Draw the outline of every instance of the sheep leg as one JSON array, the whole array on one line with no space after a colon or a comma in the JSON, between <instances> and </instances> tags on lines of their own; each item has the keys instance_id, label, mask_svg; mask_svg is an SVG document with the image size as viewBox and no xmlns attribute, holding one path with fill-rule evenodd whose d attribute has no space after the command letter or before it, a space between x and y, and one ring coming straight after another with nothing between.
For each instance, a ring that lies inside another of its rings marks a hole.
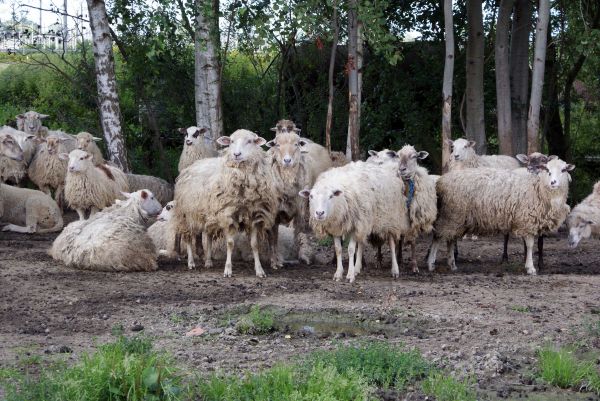
<instances>
[{"instance_id":1,"label":"sheep leg","mask_svg":"<svg viewBox=\"0 0 600 401\"><path fill-rule=\"evenodd\" d=\"M334 246L336 259L337 267L336 271L334 275L334 280L339 282L342 278L344 270L343 268L342 257L342 244L341 237L334 237Z\"/></svg>"},{"instance_id":2,"label":"sheep leg","mask_svg":"<svg viewBox=\"0 0 600 401\"><path fill-rule=\"evenodd\" d=\"M451 240L447 241L447 263L451 270L452 271L456 271L457 269L455 258L454 249L456 245L456 241L454 240Z\"/></svg>"},{"instance_id":3,"label":"sheep leg","mask_svg":"<svg viewBox=\"0 0 600 401\"><path fill-rule=\"evenodd\" d=\"M440 245L440 239L434 237L434 238L431 245L429 250L427 262L428 264L428 270L432 273L435 269L435 263L437 255L438 250Z\"/></svg>"},{"instance_id":4,"label":"sheep leg","mask_svg":"<svg viewBox=\"0 0 600 401\"><path fill-rule=\"evenodd\" d=\"M356 249L356 240L353 235L350 239L348 246L348 271L346 279L351 283L353 283L355 279L356 272L355 271L355 265L354 260Z\"/></svg>"},{"instance_id":5,"label":"sheep leg","mask_svg":"<svg viewBox=\"0 0 600 401\"><path fill-rule=\"evenodd\" d=\"M62 214L62 212L64 208L64 201L63 186L62 184L58 186L55 191L55 199L59 208Z\"/></svg>"},{"instance_id":6,"label":"sheep leg","mask_svg":"<svg viewBox=\"0 0 600 401\"><path fill-rule=\"evenodd\" d=\"M2 229L2 231L9 231L21 233L34 233L36 230L36 226L20 226L12 224L6 224Z\"/></svg>"},{"instance_id":7,"label":"sheep leg","mask_svg":"<svg viewBox=\"0 0 600 401\"><path fill-rule=\"evenodd\" d=\"M202 243L204 254L204 260L205 260L204 264L205 268L212 268L213 264L212 259L212 241L210 237L205 233L203 233L202 236Z\"/></svg>"},{"instance_id":8,"label":"sheep leg","mask_svg":"<svg viewBox=\"0 0 600 401\"><path fill-rule=\"evenodd\" d=\"M396 242L395 238L391 237L388 239L390 250L392 262L392 277L394 278L398 278L399 276L399 268L396 255Z\"/></svg>"},{"instance_id":9,"label":"sheep leg","mask_svg":"<svg viewBox=\"0 0 600 401\"><path fill-rule=\"evenodd\" d=\"M543 234L538 237L538 271L540 271L544 268L543 255L543 246L544 238Z\"/></svg>"},{"instance_id":10,"label":"sheep leg","mask_svg":"<svg viewBox=\"0 0 600 401\"><path fill-rule=\"evenodd\" d=\"M399 241L397 255L397 261L399 265L399 267L403 266L403 250L404 240L404 236L401 236Z\"/></svg>"},{"instance_id":11,"label":"sheep leg","mask_svg":"<svg viewBox=\"0 0 600 401\"><path fill-rule=\"evenodd\" d=\"M225 234L226 238L226 247L227 253L224 273L224 277L232 277L232 254L234 247L234 234L231 230L227 230Z\"/></svg>"},{"instance_id":12,"label":"sheep leg","mask_svg":"<svg viewBox=\"0 0 600 401\"><path fill-rule=\"evenodd\" d=\"M501 262L504 263L508 262L508 248L509 234L505 234L504 237L503 251L502 260Z\"/></svg>"},{"instance_id":13,"label":"sheep leg","mask_svg":"<svg viewBox=\"0 0 600 401\"><path fill-rule=\"evenodd\" d=\"M82 209L78 209L80 208L76 209L77 214L78 212L79 220L85 220L85 211Z\"/></svg>"},{"instance_id":14,"label":"sheep leg","mask_svg":"<svg viewBox=\"0 0 600 401\"><path fill-rule=\"evenodd\" d=\"M188 270L189 269L191 270L196 268L194 257L194 242L196 242L192 240L190 241L186 241L187 257Z\"/></svg>"},{"instance_id":15,"label":"sheep leg","mask_svg":"<svg viewBox=\"0 0 600 401\"><path fill-rule=\"evenodd\" d=\"M276 270L282 266L281 258L279 254L278 245L278 229L279 225L277 222L272 228L269 233L269 239L271 255L271 268Z\"/></svg>"},{"instance_id":16,"label":"sheep leg","mask_svg":"<svg viewBox=\"0 0 600 401\"><path fill-rule=\"evenodd\" d=\"M361 272L362 268L363 252L364 248L363 241L357 241L356 256L355 264L354 266L355 274L359 274Z\"/></svg>"},{"instance_id":17,"label":"sheep leg","mask_svg":"<svg viewBox=\"0 0 600 401\"><path fill-rule=\"evenodd\" d=\"M416 252L416 242L414 239L410 241L411 251L411 258L410 265L412 273L418 273L419 271L417 263Z\"/></svg>"},{"instance_id":18,"label":"sheep leg","mask_svg":"<svg viewBox=\"0 0 600 401\"><path fill-rule=\"evenodd\" d=\"M100 211L99 210L97 207L93 206L92 206L90 210L90 214L89 216L90 218L95 214Z\"/></svg>"},{"instance_id":19,"label":"sheep leg","mask_svg":"<svg viewBox=\"0 0 600 401\"><path fill-rule=\"evenodd\" d=\"M525 266L528 274L532 275L536 275L536 271L533 262L533 257L532 253L534 241L534 236L525 236L525 242L527 250L526 253L526 261Z\"/></svg>"},{"instance_id":20,"label":"sheep leg","mask_svg":"<svg viewBox=\"0 0 600 401\"><path fill-rule=\"evenodd\" d=\"M258 235L258 231L256 227L252 227L251 236L250 240L254 261L256 276L262 278L267 277L262 267L260 260L259 252Z\"/></svg>"}]
</instances>

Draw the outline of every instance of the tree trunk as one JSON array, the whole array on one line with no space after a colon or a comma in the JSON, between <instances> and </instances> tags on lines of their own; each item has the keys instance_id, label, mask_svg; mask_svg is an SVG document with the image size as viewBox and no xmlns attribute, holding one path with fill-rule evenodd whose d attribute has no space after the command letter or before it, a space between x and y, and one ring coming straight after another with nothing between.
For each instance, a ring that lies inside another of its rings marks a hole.
<instances>
[{"instance_id":1,"label":"tree trunk","mask_svg":"<svg viewBox=\"0 0 600 401\"><path fill-rule=\"evenodd\" d=\"M467 6L468 30L468 39L466 53L466 95L467 99L466 114L466 134L467 138L476 142L476 150L478 154L486 154L486 141L484 115L484 89L483 85L484 49L484 39L482 7L482 0L467 0Z\"/></svg>"},{"instance_id":2,"label":"tree trunk","mask_svg":"<svg viewBox=\"0 0 600 401\"><path fill-rule=\"evenodd\" d=\"M338 42L339 34L338 12L337 7L337 1L334 0L333 5L332 27L333 31L333 35L331 48L328 78L329 93L326 124L325 141L327 150L331 153L331 135L333 120L333 104L335 88L334 83L335 62Z\"/></svg>"},{"instance_id":3,"label":"tree trunk","mask_svg":"<svg viewBox=\"0 0 600 401\"><path fill-rule=\"evenodd\" d=\"M443 79L443 96L442 119L442 173L448 172L448 165L450 157L450 150L448 142L451 138L451 115L452 93L453 81L454 59L454 44L453 21L452 0L444 0L445 39L445 53L446 51Z\"/></svg>"},{"instance_id":4,"label":"tree trunk","mask_svg":"<svg viewBox=\"0 0 600 401\"><path fill-rule=\"evenodd\" d=\"M195 90L196 112L196 126L208 128L213 139L224 135L221 100L221 87L220 66L218 56L219 39L218 24L218 1L204 0L196 0L197 11L195 45Z\"/></svg>"},{"instance_id":5,"label":"tree trunk","mask_svg":"<svg viewBox=\"0 0 600 401\"><path fill-rule=\"evenodd\" d=\"M527 139L526 135L527 125L527 113L529 89L529 37L531 29L532 3L530 0L516 0L515 5L511 36L510 55L511 106L511 111L513 146L512 154L527 153Z\"/></svg>"},{"instance_id":6,"label":"tree trunk","mask_svg":"<svg viewBox=\"0 0 600 401\"><path fill-rule=\"evenodd\" d=\"M359 149L360 111L360 69L362 61L362 51L359 51L359 47L362 42L359 38L360 34L360 27L358 19L358 5L357 0L350 0L348 14L348 60L346 65L346 69L348 74L349 98L349 118L346 156L348 160L359 160Z\"/></svg>"},{"instance_id":7,"label":"tree trunk","mask_svg":"<svg viewBox=\"0 0 600 401\"><path fill-rule=\"evenodd\" d=\"M549 0L539 0L538 18L536 30L532 83L530 102L527 125L527 142L528 140L527 153L540 152L539 139L539 118L541 103L544 75L546 53L547 37L547 33L549 18L549 9L550 7Z\"/></svg>"},{"instance_id":8,"label":"tree trunk","mask_svg":"<svg viewBox=\"0 0 600 401\"><path fill-rule=\"evenodd\" d=\"M110 159L113 163L124 171L129 172L126 148L122 132L120 107L115 74L115 66L108 18L104 0L87 0L93 42L95 67L101 123Z\"/></svg>"},{"instance_id":9,"label":"tree trunk","mask_svg":"<svg viewBox=\"0 0 600 401\"><path fill-rule=\"evenodd\" d=\"M556 45L549 31L548 36L549 46L546 61L546 91L544 113L543 138L546 138L548 145L548 153L559 156L561 159L566 160L567 148L568 144L565 137L561 121L558 93L558 71Z\"/></svg>"},{"instance_id":10,"label":"tree trunk","mask_svg":"<svg viewBox=\"0 0 600 401\"><path fill-rule=\"evenodd\" d=\"M496 32L495 55L496 83L497 110L498 137L500 154L509 155L513 155L512 131L511 120L511 96L510 85L509 62L509 33L510 19L515 0L501 0L498 16Z\"/></svg>"}]
</instances>

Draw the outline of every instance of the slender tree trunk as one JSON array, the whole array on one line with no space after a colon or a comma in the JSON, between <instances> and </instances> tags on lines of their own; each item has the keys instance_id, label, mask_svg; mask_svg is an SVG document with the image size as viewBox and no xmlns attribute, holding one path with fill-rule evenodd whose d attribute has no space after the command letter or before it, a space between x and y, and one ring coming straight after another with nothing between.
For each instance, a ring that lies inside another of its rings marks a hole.
<instances>
[{"instance_id":1,"label":"slender tree trunk","mask_svg":"<svg viewBox=\"0 0 600 401\"><path fill-rule=\"evenodd\" d=\"M527 153L527 139L526 135L527 127L527 113L529 89L529 37L531 32L532 4L532 0L516 0L515 4L511 35L510 56L511 105L511 110L513 146L512 154Z\"/></svg>"},{"instance_id":2,"label":"slender tree trunk","mask_svg":"<svg viewBox=\"0 0 600 401\"><path fill-rule=\"evenodd\" d=\"M448 165L450 157L450 150L448 142L451 138L451 116L452 94L453 81L454 61L454 44L453 19L452 0L444 0L445 39L445 62L443 78L443 92L442 121L442 173L448 172Z\"/></svg>"},{"instance_id":3,"label":"slender tree trunk","mask_svg":"<svg viewBox=\"0 0 600 401\"><path fill-rule=\"evenodd\" d=\"M337 1L334 0L333 5L333 13L332 22L333 36L332 41L328 77L329 94L328 99L327 117L326 124L325 141L327 150L331 153L331 134L333 122L333 104L335 89L334 82L335 62L338 42L339 34L338 12L337 7Z\"/></svg>"},{"instance_id":4,"label":"slender tree trunk","mask_svg":"<svg viewBox=\"0 0 600 401\"><path fill-rule=\"evenodd\" d=\"M486 141L484 115L484 93L483 78L484 56L484 39L482 5L482 0L467 0L468 35L466 63L466 95L467 99L466 116L466 134L467 138L476 142L476 150L478 154L486 154Z\"/></svg>"},{"instance_id":5,"label":"slender tree trunk","mask_svg":"<svg viewBox=\"0 0 600 401\"><path fill-rule=\"evenodd\" d=\"M110 159L113 163L124 171L129 172L126 148L122 132L120 107L116 81L114 57L112 49L112 43L107 13L104 0L87 0L93 42L95 67L101 123Z\"/></svg>"},{"instance_id":6,"label":"slender tree trunk","mask_svg":"<svg viewBox=\"0 0 600 401\"><path fill-rule=\"evenodd\" d=\"M359 44L360 28L358 18L358 5L357 0L350 0L348 14L348 60L346 65L346 69L348 73L349 89L349 118L346 156L348 160L358 160L360 156L359 151L360 107L360 86L359 57L361 57L359 50Z\"/></svg>"},{"instance_id":7,"label":"slender tree trunk","mask_svg":"<svg viewBox=\"0 0 600 401\"><path fill-rule=\"evenodd\" d=\"M549 0L539 0L538 20L536 30L534 57L531 94L527 126L527 139L528 143L527 150L528 154L540 151L539 140L539 121L544 75L546 53L547 37L547 33L549 18L549 11L550 7Z\"/></svg>"},{"instance_id":8,"label":"slender tree trunk","mask_svg":"<svg viewBox=\"0 0 600 401\"><path fill-rule=\"evenodd\" d=\"M495 55L496 81L497 111L497 116L499 148L500 154L509 155L513 155L512 133L510 78L509 67L509 35L510 19L515 0L501 0L498 16L496 32Z\"/></svg>"},{"instance_id":9,"label":"slender tree trunk","mask_svg":"<svg viewBox=\"0 0 600 401\"><path fill-rule=\"evenodd\" d=\"M548 145L548 153L559 156L561 159L566 160L567 148L568 144L565 137L561 121L558 93L558 71L556 46L549 31L548 36L549 45L547 50L546 67L546 80L547 84L545 90L544 121L542 138L546 138ZM542 139L542 147L544 141Z\"/></svg>"},{"instance_id":10,"label":"slender tree trunk","mask_svg":"<svg viewBox=\"0 0 600 401\"><path fill-rule=\"evenodd\" d=\"M221 87L220 66L218 56L218 48L219 44L218 31L218 1L204 0L196 0L197 13L195 39L195 85L196 119L196 126L209 128L212 137L217 138L223 135L223 125L221 99Z\"/></svg>"}]
</instances>

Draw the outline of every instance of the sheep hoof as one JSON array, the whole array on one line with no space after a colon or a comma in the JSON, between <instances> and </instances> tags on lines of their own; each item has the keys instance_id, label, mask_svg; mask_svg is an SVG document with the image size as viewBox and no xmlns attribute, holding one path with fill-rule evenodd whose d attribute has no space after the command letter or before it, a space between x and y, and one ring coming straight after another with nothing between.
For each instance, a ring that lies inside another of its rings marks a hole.
<instances>
[{"instance_id":1,"label":"sheep hoof","mask_svg":"<svg viewBox=\"0 0 600 401\"><path fill-rule=\"evenodd\" d=\"M528 267L527 271L528 275L532 275L533 276L537 275L537 273L535 269L533 268L529 269Z\"/></svg>"},{"instance_id":2,"label":"sheep hoof","mask_svg":"<svg viewBox=\"0 0 600 401\"><path fill-rule=\"evenodd\" d=\"M263 271L261 272L256 272L256 276L260 278L265 278L267 277L265 272Z\"/></svg>"},{"instance_id":3,"label":"sheep hoof","mask_svg":"<svg viewBox=\"0 0 600 401\"><path fill-rule=\"evenodd\" d=\"M434 272L435 270L435 266L434 264L430 264L429 266L428 264L428 271L430 272Z\"/></svg>"},{"instance_id":4,"label":"sheep hoof","mask_svg":"<svg viewBox=\"0 0 600 401\"><path fill-rule=\"evenodd\" d=\"M213 266L213 264L211 260L206 260L204 264L204 267L208 269L212 268Z\"/></svg>"},{"instance_id":5,"label":"sheep hoof","mask_svg":"<svg viewBox=\"0 0 600 401\"><path fill-rule=\"evenodd\" d=\"M352 277L348 277L346 278L349 283L353 283L355 281L355 277L353 275Z\"/></svg>"},{"instance_id":6,"label":"sheep hoof","mask_svg":"<svg viewBox=\"0 0 600 401\"><path fill-rule=\"evenodd\" d=\"M398 279L399 277L399 272L392 272L392 276L394 279Z\"/></svg>"},{"instance_id":7,"label":"sheep hoof","mask_svg":"<svg viewBox=\"0 0 600 401\"><path fill-rule=\"evenodd\" d=\"M188 261L188 269L190 270L194 270L196 266L195 267L195 263L189 263Z\"/></svg>"},{"instance_id":8,"label":"sheep hoof","mask_svg":"<svg viewBox=\"0 0 600 401\"><path fill-rule=\"evenodd\" d=\"M333 280L337 282L341 281L342 277L341 273L340 275L336 274L335 276L334 274Z\"/></svg>"}]
</instances>

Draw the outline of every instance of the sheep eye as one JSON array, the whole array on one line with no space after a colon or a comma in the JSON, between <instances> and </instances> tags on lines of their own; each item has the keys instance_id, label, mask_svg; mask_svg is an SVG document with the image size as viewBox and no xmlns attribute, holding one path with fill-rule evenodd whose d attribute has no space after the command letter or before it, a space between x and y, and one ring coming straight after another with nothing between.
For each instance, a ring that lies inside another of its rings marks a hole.
<instances>
[{"instance_id":1,"label":"sheep eye","mask_svg":"<svg viewBox=\"0 0 600 401\"><path fill-rule=\"evenodd\" d=\"M247 143L250 144L253 142L250 140L248 140Z\"/></svg>"},{"instance_id":2,"label":"sheep eye","mask_svg":"<svg viewBox=\"0 0 600 401\"><path fill-rule=\"evenodd\" d=\"M84 157L81 157L80 160L84 160Z\"/></svg>"}]
</instances>

